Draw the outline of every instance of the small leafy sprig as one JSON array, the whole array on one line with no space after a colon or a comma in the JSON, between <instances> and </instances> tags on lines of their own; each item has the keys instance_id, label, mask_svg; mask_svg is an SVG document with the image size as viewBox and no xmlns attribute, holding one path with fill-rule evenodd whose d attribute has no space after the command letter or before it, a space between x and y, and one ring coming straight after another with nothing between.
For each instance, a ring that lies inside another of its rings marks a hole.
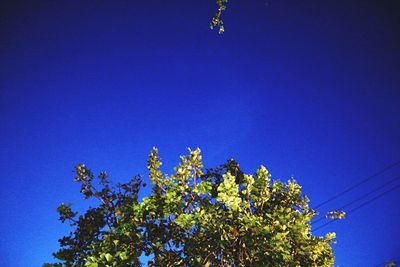
<instances>
[{"instance_id":1,"label":"small leafy sprig","mask_svg":"<svg viewBox=\"0 0 400 267\"><path fill-rule=\"evenodd\" d=\"M216 1L218 8L216 13L212 19L210 25L210 29L218 28L218 32L219 34L223 34L225 30L223 20L221 19L222 13L226 8L227 7L226 5L228 1L229 0L216 0Z\"/></svg>"}]
</instances>

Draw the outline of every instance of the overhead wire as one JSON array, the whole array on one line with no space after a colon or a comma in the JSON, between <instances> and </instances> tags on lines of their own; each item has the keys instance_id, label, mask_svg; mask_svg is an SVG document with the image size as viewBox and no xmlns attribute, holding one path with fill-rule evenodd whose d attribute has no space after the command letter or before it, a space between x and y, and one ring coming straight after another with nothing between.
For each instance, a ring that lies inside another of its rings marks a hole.
<instances>
[{"instance_id":1,"label":"overhead wire","mask_svg":"<svg viewBox=\"0 0 400 267\"><path fill-rule=\"evenodd\" d=\"M397 266L397 265L400 261L400 258L396 258L398 259L388 260L379 264L374 265L373 267L382 267L389 266L388 264L391 262L393 262L395 265L392 266Z\"/></svg>"},{"instance_id":2,"label":"overhead wire","mask_svg":"<svg viewBox=\"0 0 400 267\"><path fill-rule=\"evenodd\" d=\"M400 161L397 161L387 166L373 174L346 189L339 193L322 202L314 207L313 208L313 209L317 209L336 199L349 192L360 186L365 183L378 176L395 167L398 165L400 165Z\"/></svg>"},{"instance_id":3,"label":"overhead wire","mask_svg":"<svg viewBox=\"0 0 400 267\"><path fill-rule=\"evenodd\" d=\"M393 191L399 188L400 188L400 184L397 185L385 191L371 199L356 207L348 211L347 214L353 213L354 212L358 210L376 200ZM327 226L328 225L338 220L337 218L336 218L314 229L313 231L316 231Z\"/></svg>"},{"instance_id":4,"label":"overhead wire","mask_svg":"<svg viewBox=\"0 0 400 267\"><path fill-rule=\"evenodd\" d=\"M390 184L400 179L400 175L393 178L380 186L375 188L367 193L363 194L357 198L351 201L337 209L334 210L337 210L342 211L346 208L359 201L377 192L385 187ZM314 224L315 224L327 218L323 217L322 217L311 223Z\"/></svg>"}]
</instances>

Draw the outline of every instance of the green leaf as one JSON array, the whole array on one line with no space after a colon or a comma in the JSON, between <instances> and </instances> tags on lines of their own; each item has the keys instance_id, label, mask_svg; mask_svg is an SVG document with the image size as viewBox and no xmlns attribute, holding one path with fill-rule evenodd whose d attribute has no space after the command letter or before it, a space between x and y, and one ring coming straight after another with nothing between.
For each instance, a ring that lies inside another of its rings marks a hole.
<instances>
[{"instance_id":1,"label":"green leaf","mask_svg":"<svg viewBox=\"0 0 400 267\"><path fill-rule=\"evenodd\" d=\"M125 252L121 252L119 255L119 256L121 259L122 260L127 260L128 258L127 253Z\"/></svg>"},{"instance_id":2,"label":"green leaf","mask_svg":"<svg viewBox=\"0 0 400 267\"><path fill-rule=\"evenodd\" d=\"M106 253L105 256L106 259L109 263L113 258L113 257L110 253Z\"/></svg>"}]
</instances>

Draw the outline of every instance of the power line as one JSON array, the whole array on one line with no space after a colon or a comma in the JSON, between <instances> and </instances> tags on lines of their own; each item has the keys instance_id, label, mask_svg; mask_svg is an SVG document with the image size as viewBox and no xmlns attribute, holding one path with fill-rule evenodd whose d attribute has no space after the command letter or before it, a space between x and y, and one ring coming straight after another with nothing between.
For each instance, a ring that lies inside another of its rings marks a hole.
<instances>
[{"instance_id":1,"label":"power line","mask_svg":"<svg viewBox=\"0 0 400 267\"><path fill-rule=\"evenodd\" d=\"M353 185L341 192L324 201L313 208L314 210L332 201L349 192L363 184L376 177L382 174L388 170L400 164L400 160L396 162L391 164L382 169L370 176Z\"/></svg>"},{"instance_id":2,"label":"power line","mask_svg":"<svg viewBox=\"0 0 400 267\"><path fill-rule=\"evenodd\" d=\"M388 181L382 185L368 192L369 193L364 194L350 202L344 205L337 209L337 210L341 211L355 203L372 194L380 190L390 184L399 179L400 179L400 176L397 176L392 179ZM325 219L323 216L312 223L315 224Z\"/></svg>"},{"instance_id":3,"label":"power line","mask_svg":"<svg viewBox=\"0 0 400 267\"><path fill-rule=\"evenodd\" d=\"M348 214L352 213L363 207L380 198L386 194L391 193L389 192L396 190L394 189L400 188L400 184L399 184L395 186L388 190L387 190L373 198L356 207L351 210L350 210L346 213ZM325 227L335 221L339 219L336 218L314 229L314 231L316 231L324 227Z\"/></svg>"},{"instance_id":4,"label":"power line","mask_svg":"<svg viewBox=\"0 0 400 267\"><path fill-rule=\"evenodd\" d=\"M400 258L399 258L392 260L388 260L379 264L373 266L376 267L383 267L388 265L386 264L390 264L388 263L393 262L395 265L393 266L397 266L397 265L400 261Z\"/></svg>"}]
</instances>

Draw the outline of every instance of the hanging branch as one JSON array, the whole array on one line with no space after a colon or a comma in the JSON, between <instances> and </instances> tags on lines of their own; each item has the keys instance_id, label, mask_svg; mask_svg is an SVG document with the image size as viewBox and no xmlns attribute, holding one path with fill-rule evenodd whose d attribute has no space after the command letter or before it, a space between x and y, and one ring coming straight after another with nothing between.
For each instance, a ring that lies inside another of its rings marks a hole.
<instances>
[{"instance_id":1,"label":"hanging branch","mask_svg":"<svg viewBox=\"0 0 400 267\"><path fill-rule=\"evenodd\" d=\"M216 0L216 1L218 8L216 13L212 19L210 24L210 28L213 29L216 27L218 28L218 32L219 34L223 34L225 30L224 28L223 21L221 18L222 13L225 9L226 11L226 3L229 1L227 0Z\"/></svg>"}]
</instances>

